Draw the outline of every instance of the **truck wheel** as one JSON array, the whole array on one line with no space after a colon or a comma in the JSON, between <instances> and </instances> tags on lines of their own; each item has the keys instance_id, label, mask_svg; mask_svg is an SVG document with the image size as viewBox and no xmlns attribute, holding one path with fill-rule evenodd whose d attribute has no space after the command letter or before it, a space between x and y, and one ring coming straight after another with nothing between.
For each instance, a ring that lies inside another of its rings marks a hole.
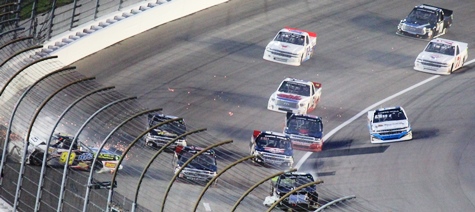
<instances>
[{"instance_id":1,"label":"truck wheel","mask_svg":"<svg viewBox=\"0 0 475 212\"><path fill-rule=\"evenodd\" d=\"M450 74L452 74L454 70L454 65L453 63L450 70Z\"/></svg>"},{"instance_id":2,"label":"truck wheel","mask_svg":"<svg viewBox=\"0 0 475 212\"><path fill-rule=\"evenodd\" d=\"M38 166L42 165L42 161L44 154L45 153L40 152L36 152L32 154L29 159L30 165Z\"/></svg>"},{"instance_id":3,"label":"truck wheel","mask_svg":"<svg viewBox=\"0 0 475 212\"><path fill-rule=\"evenodd\" d=\"M427 34L427 37L430 41L434 36L435 31L432 29L431 28Z\"/></svg>"},{"instance_id":4,"label":"truck wheel","mask_svg":"<svg viewBox=\"0 0 475 212\"><path fill-rule=\"evenodd\" d=\"M95 163L92 168L96 171L96 170L100 170L104 167L101 161L97 160L96 159L96 163Z\"/></svg>"}]
</instances>

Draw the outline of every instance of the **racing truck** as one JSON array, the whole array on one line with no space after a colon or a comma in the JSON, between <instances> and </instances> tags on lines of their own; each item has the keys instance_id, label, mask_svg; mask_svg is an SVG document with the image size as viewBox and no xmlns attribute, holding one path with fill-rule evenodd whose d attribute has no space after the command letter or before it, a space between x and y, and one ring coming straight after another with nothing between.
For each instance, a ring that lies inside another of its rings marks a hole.
<instances>
[{"instance_id":1,"label":"racing truck","mask_svg":"<svg viewBox=\"0 0 475 212\"><path fill-rule=\"evenodd\" d=\"M183 119L176 121L166 124L162 125L151 131L147 133L145 141L146 145L151 148L160 148L186 131L186 125ZM156 113L157 114L148 114L148 126L152 127L162 122L177 118L179 117L174 116ZM182 137L173 143L172 145L168 146L167 150L173 150L177 146L186 146L186 138Z\"/></svg>"},{"instance_id":2,"label":"racing truck","mask_svg":"<svg viewBox=\"0 0 475 212\"><path fill-rule=\"evenodd\" d=\"M452 40L439 38L435 38L429 42L424 50L419 54L414 63L414 69L419 71L436 74L448 75L461 68L464 64L467 59L468 55L468 44L466 43Z\"/></svg>"},{"instance_id":3,"label":"racing truck","mask_svg":"<svg viewBox=\"0 0 475 212\"><path fill-rule=\"evenodd\" d=\"M178 175L178 179L182 179L193 182L204 182L208 183L214 177L217 175L217 166L216 155L215 151L211 149L212 150L207 150L192 160ZM174 157L173 161L175 174L179 171L182 166L192 157L199 152L203 150L203 148L195 146L176 146L174 153Z\"/></svg>"},{"instance_id":4,"label":"racing truck","mask_svg":"<svg viewBox=\"0 0 475 212\"><path fill-rule=\"evenodd\" d=\"M285 78L280 84L277 90L271 95L269 99L267 108L270 110L284 113L289 112L300 114L306 114L314 110L321 97L322 87L321 83L304 80L297 79L293 78Z\"/></svg>"},{"instance_id":5,"label":"racing truck","mask_svg":"<svg viewBox=\"0 0 475 212\"><path fill-rule=\"evenodd\" d=\"M62 168L67 161L68 153L70 146L73 145L69 159L68 167L75 170L88 171L92 168L98 173L114 171L121 157L120 152L118 153L103 149L100 153L96 161L96 164L92 165L93 160L98 151L98 148L92 148L85 145L79 145L82 143L78 141L72 144L74 137L72 136L59 133L54 135L53 140L55 143L49 146L46 165L53 167ZM30 139L27 160L27 164L39 166L41 165L46 151L46 141L37 137L31 137ZM122 165L120 165L118 169L122 169Z\"/></svg>"},{"instance_id":6,"label":"racing truck","mask_svg":"<svg viewBox=\"0 0 475 212\"><path fill-rule=\"evenodd\" d=\"M264 131L254 130L253 134L251 138L250 147L250 155L257 155L253 160L254 163L257 163L279 167L285 166L286 167L292 167L294 162L292 145L289 137L282 133L273 132L269 131Z\"/></svg>"},{"instance_id":7,"label":"racing truck","mask_svg":"<svg viewBox=\"0 0 475 212\"><path fill-rule=\"evenodd\" d=\"M263 204L269 207L277 201L283 196L299 187L308 183L314 182L314 178L310 173L298 172L288 172L276 177L271 180L271 189L270 196L266 197ZM314 210L319 207L318 202L318 195L316 185L311 185L293 193L278 204L281 207L293 209L297 209Z\"/></svg>"},{"instance_id":8,"label":"racing truck","mask_svg":"<svg viewBox=\"0 0 475 212\"><path fill-rule=\"evenodd\" d=\"M423 4L413 8L413 9L405 19L401 20L398 26L396 34L400 35L404 35L419 38L431 39L443 35L447 33L447 29L451 27L453 19L453 11L451 10L429 5Z\"/></svg>"},{"instance_id":9,"label":"racing truck","mask_svg":"<svg viewBox=\"0 0 475 212\"><path fill-rule=\"evenodd\" d=\"M324 141L323 140L323 125L321 117L316 116L312 115L301 115L287 112L285 121L286 125L284 129L284 134L289 137L292 143L293 149L295 149L318 152L322 150Z\"/></svg>"},{"instance_id":10,"label":"racing truck","mask_svg":"<svg viewBox=\"0 0 475 212\"><path fill-rule=\"evenodd\" d=\"M274 38L266 47L263 57L263 59L279 63L291 65L296 66L300 66L302 62L310 59L314 55L315 48L317 41L317 34L314 32L293 28L286 27L286 28L280 30Z\"/></svg>"},{"instance_id":11,"label":"racing truck","mask_svg":"<svg viewBox=\"0 0 475 212\"><path fill-rule=\"evenodd\" d=\"M392 107L380 108L372 111L368 111L368 126L370 134L370 139L371 143L383 143L399 141L412 140L412 129L409 122L407 115L405 111L402 107L398 106L396 107Z\"/></svg>"}]
</instances>

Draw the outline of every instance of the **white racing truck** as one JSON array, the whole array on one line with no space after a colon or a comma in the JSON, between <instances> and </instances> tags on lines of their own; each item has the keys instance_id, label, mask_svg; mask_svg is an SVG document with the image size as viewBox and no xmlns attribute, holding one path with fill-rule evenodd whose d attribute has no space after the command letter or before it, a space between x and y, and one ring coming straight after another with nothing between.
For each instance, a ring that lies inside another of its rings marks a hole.
<instances>
[{"instance_id":1,"label":"white racing truck","mask_svg":"<svg viewBox=\"0 0 475 212\"><path fill-rule=\"evenodd\" d=\"M314 55L315 48L317 41L317 34L314 32L293 28L286 27L286 28L280 30L274 38L266 47L263 57L263 59L279 63L291 65L296 66L300 66L302 62L310 59Z\"/></svg>"},{"instance_id":2,"label":"white racing truck","mask_svg":"<svg viewBox=\"0 0 475 212\"><path fill-rule=\"evenodd\" d=\"M409 122L407 115L405 111L402 107L388 107L386 108L382 108L372 111L368 111L368 126L370 134L370 139L371 143L382 143L399 141L412 140L412 129Z\"/></svg>"},{"instance_id":3,"label":"white racing truck","mask_svg":"<svg viewBox=\"0 0 475 212\"><path fill-rule=\"evenodd\" d=\"M448 75L459 69L463 67L464 64L468 57L468 44L463 42L439 38L437 38L430 41L422 52L419 54L414 63L414 69L418 71L436 74Z\"/></svg>"}]
</instances>

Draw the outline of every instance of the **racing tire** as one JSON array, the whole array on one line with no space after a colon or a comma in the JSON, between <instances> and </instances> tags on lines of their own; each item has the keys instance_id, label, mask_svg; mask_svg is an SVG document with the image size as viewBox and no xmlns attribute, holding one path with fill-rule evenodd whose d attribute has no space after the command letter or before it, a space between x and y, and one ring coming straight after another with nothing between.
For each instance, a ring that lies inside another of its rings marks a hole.
<instances>
[{"instance_id":1,"label":"racing tire","mask_svg":"<svg viewBox=\"0 0 475 212\"><path fill-rule=\"evenodd\" d=\"M42 164L43 156L44 158L44 153L40 152L34 152L31 156L30 154L29 163L30 165L39 166L43 165Z\"/></svg>"},{"instance_id":2,"label":"racing tire","mask_svg":"<svg viewBox=\"0 0 475 212\"><path fill-rule=\"evenodd\" d=\"M155 144L154 146L153 142L147 141L146 144L149 148L155 148Z\"/></svg>"},{"instance_id":3,"label":"racing tire","mask_svg":"<svg viewBox=\"0 0 475 212\"><path fill-rule=\"evenodd\" d=\"M252 164L256 164L256 158L253 158L250 160ZM255 151L254 153L254 150L251 150L250 153L251 156L254 155Z\"/></svg>"},{"instance_id":4,"label":"racing tire","mask_svg":"<svg viewBox=\"0 0 475 212\"><path fill-rule=\"evenodd\" d=\"M97 160L96 161L96 162L93 166L93 168L95 171L100 170L104 167L101 161Z\"/></svg>"},{"instance_id":5,"label":"racing tire","mask_svg":"<svg viewBox=\"0 0 475 212\"><path fill-rule=\"evenodd\" d=\"M211 186L216 187L217 187L218 179L215 179L211 184Z\"/></svg>"},{"instance_id":6,"label":"racing tire","mask_svg":"<svg viewBox=\"0 0 475 212\"><path fill-rule=\"evenodd\" d=\"M432 28L427 34L427 39L430 40L434 38L435 36L434 32L435 34L435 32Z\"/></svg>"},{"instance_id":7,"label":"racing tire","mask_svg":"<svg viewBox=\"0 0 475 212\"><path fill-rule=\"evenodd\" d=\"M47 160L47 165L53 168L63 168L64 166L64 164L61 164L59 161L59 157L55 156L57 157L53 157Z\"/></svg>"}]
</instances>

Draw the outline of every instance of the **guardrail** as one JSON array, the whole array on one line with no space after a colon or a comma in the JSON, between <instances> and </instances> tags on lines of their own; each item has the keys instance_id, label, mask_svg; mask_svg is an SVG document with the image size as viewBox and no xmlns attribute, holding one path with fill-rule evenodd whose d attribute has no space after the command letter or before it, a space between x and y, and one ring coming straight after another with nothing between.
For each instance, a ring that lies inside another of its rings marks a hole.
<instances>
[{"instance_id":1,"label":"guardrail","mask_svg":"<svg viewBox=\"0 0 475 212\"><path fill-rule=\"evenodd\" d=\"M39 53L43 56L47 54L60 55L60 60L67 65L118 42L158 26L194 13L225 2L230 0L208 0L204 1L188 0L173 0L169 1L163 0L146 1L140 5L134 5L120 10L84 24L59 35L51 39L44 43L45 49ZM76 45L65 48L64 47L76 42ZM87 44L88 48L81 48Z\"/></svg>"}]
</instances>

